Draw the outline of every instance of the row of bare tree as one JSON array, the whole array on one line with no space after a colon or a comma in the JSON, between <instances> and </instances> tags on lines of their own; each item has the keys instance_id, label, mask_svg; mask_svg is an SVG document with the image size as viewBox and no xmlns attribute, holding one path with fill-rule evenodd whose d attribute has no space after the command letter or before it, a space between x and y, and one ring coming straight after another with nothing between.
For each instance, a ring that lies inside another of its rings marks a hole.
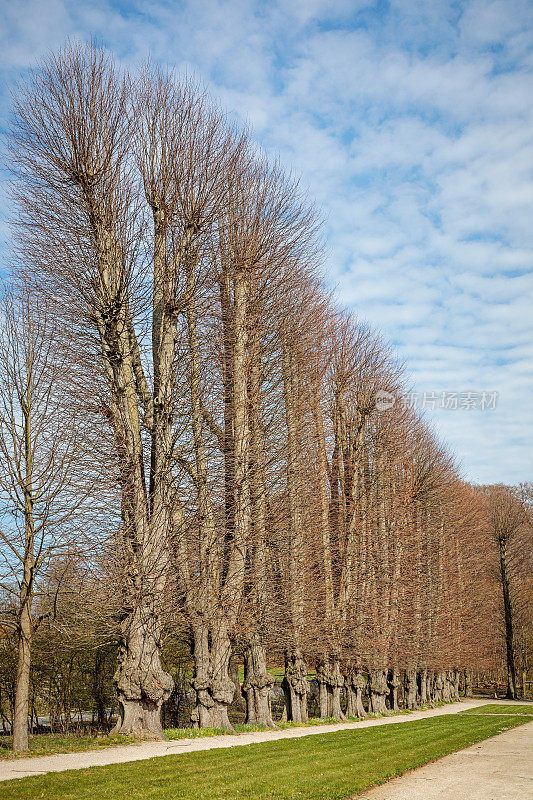
<instances>
[{"instance_id":1,"label":"row of bare tree","mask_svg":"<svg viewBox=\"0 0 533 800\"><path fill-rule=\"evenodd\" d=\"M410 707L429 700L428 692L453 694L456 671L490 657L492 615L480 619L480 608L492 602L485 588L489 527L486 496L462 484L450 459L421 419L403 404L404 381L395 359L377 335L337 308L321 284L318 221L295 181L256 149L247 132L238 129L198 87L148 66L137 76L120 73L106 53L73 44L41 65L18 96L11 136L18 250L5 306L1 353L3 539L6 573L3 590L13 596L19 645L14 736L16 750L27 747L28 688L32 635L60 601L62 581L74 561L97 573L103 587L92 606L80 590L80 614L101 615L107 637L115 613L120 644L115 683L121 710L116 732L163 737L160 711L174 684L161 662L162 628L169 625L191 641L194 663L194 725L232 728L227 713L236 688L228 672L232 650L242 654L248 720L271 726L269 662L285 657L286 716L296 721L307 719L307 660L315 661L322 715L341 717L340 687L347 686L349 713L362 714L361 691L368 674L373 711L384 710L384 697L406 671Z\"/></svg>"}]
</instances>

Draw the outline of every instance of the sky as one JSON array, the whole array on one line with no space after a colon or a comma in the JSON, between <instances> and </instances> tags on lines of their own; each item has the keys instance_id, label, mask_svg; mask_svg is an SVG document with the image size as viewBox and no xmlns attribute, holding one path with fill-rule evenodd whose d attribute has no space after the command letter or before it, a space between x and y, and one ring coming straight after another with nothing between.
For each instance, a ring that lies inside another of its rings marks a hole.
<instances>
[{"instance_id":1,"label":"sky","mask_svg":"<svg viewBox=\"0 0 533 800\"><path fill-rule=\"evenodd\" d=\"M251 125L258 144L296 174L323 216L326 241L325 276L341 305L349 307L393 343L410 379L409 403L416 405L456 457L465 479L478 483L514 483L533 479L533 175L533 4L524 0L395 0L371 2L360 0L216 0L107 2L103 0L0 0L0 127L8 129L12 91L39 57L62 45L68 37L96 41L112 51L120 63L133 69L148 59L198 77L227 110ZM7 167L4 154L0 200L0 262L9 260Z\"/></svg>"}]
</instances>

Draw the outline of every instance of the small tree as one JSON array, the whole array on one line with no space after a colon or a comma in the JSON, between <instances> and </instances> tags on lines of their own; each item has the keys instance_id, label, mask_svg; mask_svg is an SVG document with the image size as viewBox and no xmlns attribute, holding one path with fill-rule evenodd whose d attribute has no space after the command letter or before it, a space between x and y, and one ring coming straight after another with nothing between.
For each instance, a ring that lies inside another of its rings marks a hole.
<instances>
[{"instance_id":1,"label":"small tree","mask_svg":"<svg viewBox=\"0 0 533 800\"><path fill-rule=\"evenodd\" d=\"M20 289L4 297L0 333L0 500L2 507L2 524L0 532L2 567L2 588L11 596L10 623L16 634L18 647L13 732L13 749L17 753L28 749L28 712L32 640L39 623L52 612L50 605L40 607L38 616L34 614L34 602L40 592L40 581L45 577L51 556L69 548L72 538L66 534L66 524L71 518L77 503L71 490L72 472L77 440L72 409L65 408L61 391L64 374L65 356L59 345L59 333L54 323L50 307L24 284Z\"/></svg>"}]
</instances>

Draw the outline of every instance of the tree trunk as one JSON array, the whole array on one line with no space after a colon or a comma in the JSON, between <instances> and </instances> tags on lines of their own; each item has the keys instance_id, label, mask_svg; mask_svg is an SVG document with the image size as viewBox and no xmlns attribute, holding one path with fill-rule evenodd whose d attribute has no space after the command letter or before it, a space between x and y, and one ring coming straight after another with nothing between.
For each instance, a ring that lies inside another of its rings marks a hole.
<instances>
[{"instance_id":1,"label":"tree trunk","mask_svg":"<svg viewBox=\"0 0 533 800\"><path fill-rule=\"evenodd\" d=\"M316 667L316 680L318 684L319 712L320 718L328 718L328 705L327 672L329 665L326 658L323 657L318 660Z\"/></svg>"},{"instance_id":2,"label":"tree trunk","mask_svg":"<svg viewBox=\"0 0 533 800\"><path fill-rule=\"evenodd\" d=\"M443 701L444 683L443 678L443 672L439 671L435 673L435 677L433 685L434 699L435 703Z\"/></svg>"},{"instance_id":3,"label":"tree trunk","mask_svg":"<svg viewBox=\"0 0 533 800\"><path fill-rule=\"evenodd\" d=\"M346 717L342 711L341 704L341 690L344 685L344 679L340 669L339 659L334 656L329 676L329 682L328 686L329 692L329 701L328 716L339 721L345 721Z\"/></svg>"},{"instance_id":4,"label":"tree trunk","mask_svg":"<svg viewBox=\"0 0 533 800\"><path fill-rule=\"evenodd\" d=\"M442 694L442 700L445 702L450 702L451 698L451 687L450 680L448 672L442 672L442 687L443 685Z\"/></svg>"},{"instance_id":5,"label":"tree trunk","mask_svg":"<svg viewBox=\"0 0 533 800\"><path fill-rule=\"evenodd\" d=\"M346 716L356 716L361 719L366 718L368 715L364 707L362 700L362 695L366 685L366 680L364 676L361 672L355 670L350 672L345 681L347 692L348 702Z\"/></svg>"},{"instance_id":6,"label":"tree trunk","mask_svg":"<svg viewBox=\"0 0 533 800\"><path fill-rule=\"evenodd\" d=\"M120 706L119 718L111 733L130 735L146 738L161 739L165 738L161 722L161 705L170 696L173 686L173 681L170 675L163 670L160 660L160 623L156 612L152 606L145 603L126 616L121 625L121 640L118 657L118 668L114 676L114 681Z\"/></svg>"},{"instance_id":7,"label":"tree trunk","mask_svg":"<svg viewBox=\"0 0 533 800\"><path fill-rule=\"evenodd\" d=\"M225 626L221 624L218 628L209 630L206 625L199 625L193 630L195 672L191 685L196 692L195 705L191 714L191 720L194 728L201 728L212 727L234 732L228 716L228 707L232 702L235 690L235 686L229 675L229 663L231 652L231 644Z\"/></svg>"},{"instance_id":8,"label":"tree trunk","mask_svg":"<svg viewBox=\"0 0 533 800\"><path fill-rule=\"evenodd\" d=\"M425 668L419 673L420 689L420 704L423 706L427 705L428 701L427 690L427 668Z\"/></svg>"},{"instance_id":9,"label":"tree trunk","mask_svg":"<svg viewBox=\"0 0 533 800\"><path fill-rule=\"evenodd\" d=\"M18 658L15 691L15 700L13 726L13 752L18 753L27 751L29 746L28 739L28 724L30 677L32 631L32 623L27 601L23 605L19 629L18 646Z\"/></svg>"},{"instance_id":10,"label":"tree trunk","mask_svg":"<svg viewBox=\"0 0 533 800\"><path fill-rule=\"evenodd\" d=\"M366 688L366 680L363 674L357 671L355 678L354 685L356 693L356 714L358 718L364 718L369 717L364 707L362 698L364 689Z\"/></svg>"},{"instance_id":11,"label":"tree trunk","mask_svg":"<svg viewBox=\"0 0 533 800\"><path fill-rule=\"evenodd\" d=\"M229 676L233 683L235 688L235 694L232 702L234 707L238 708L240 710L246 710L246 705L241 686L239 678L239 664L238 659L232 651L229 662L228 672Z\"/></svg>"},{"instance_id":12,"label":"tree trunk","mask_svg":"<svg viewBox=\"0 0 533 800\"><path fill-rule=\"evenodd\" d=\"M434 695L434 677L432 672L428 670L426 676L426 686L427 702L430 707L434 707L435 698Z\"/></svg>"},{"instance_id":13,"label":"tree trunk","mask_svg":"<svg viewBox=\"0 0 533 800\"><path fill-rule=\"evenodd\" d=\"M373 713L378 714L387 714L386 701L386 697L388 693L387 676L387 669L375 669L370 671L370 686L371 708Z\"/></svg>"},{"instance_id":14,"label":"tree trunk","mask_svg":"<svg viewBox=\"0 0 533 800\"><path fill-rule=\"evenodd\" d=\"M395 712L399 711L398 696L398 691L400 684L400 682L397 669L393 669L389 672L388 681L388 685L390 689L389 697L390 709L391 711Z\"/></svg>"},{"instance_id":15,"label":"tree trunk","mask_svg":"<svg viewBox=\"0 0 533 800\"><path fill-rule=\"evenodd\" d=\"M416 709L417 705L416 701L417 699L417 673L415 668L411 668L406 671L406 707L411 710Z\"/></svg>"},{"instance_id":16,"label":"tree trunk","mask_svg":"<svg viewBox=\"0 0 533 800\"><path fill-rule=\"evenodd\" d=\"M284 334L282 345L282 364L287 442L286 476L289 511L288 574L288 595L292 643L292 649L285 655L285 677L284 681L288 719L301 722L307 720L307 696L309 689L306 676L306 666L303 661L299 645L304 625L304 589L305 585L304 520L302 497L303 466L301 456L301 412L298 388L298 366L294 350L295 342L286 340L288 335Z\"/></svg>"},{"instance_id":17,"label":"tree trunk","mask_svg":"<svg viewBox=\"0 0 533 800\"><path fill-rule=\"evenodd\" d=\"M316 677L319 687L319 706L321 718L332 718L344 722L346 718L341 708L341 689L344 685L344 679L341 673L339 659L335 656L331 661L328 657L323 657L317 662Z\"/></svg>"},{"instance_id":18,"label":"tree trunk","mask_svg":"<svg viewBox=\"0 0 533 800\"><path fill-rule=\"evenodd\" d=\"M104 729L107 722L105 704L104 673L104 669L106 658L106 652L98 649L95 654L93 691L94 701L94 708L96 712L96 718L99 729Z\"/></svg>"},{"instance_id":19,"label":"tree trunk","mask_svg":"<svg viewBox=\"0 0 533 800\"><path fill-rule=\"evenodd\" d=\"M278 729L271 716L270 691L275 679L267 672L265 650L257 633L251 639L244 652L244 681L242 689L246 702L246 724L257 724L269 728Z\"/></svg>"},{"instance_id":20,"label":"tree trunk","mask_svg":"<svg viewBox=\"0 0 533 800\"><path fill-rule=\"evenodd\" d=\"M464 675L464 691L465 697L472 696L472 672L469 670L465 670Z\"/></svg>"},{"instance_id":21,"label":"tree trunk","mask_svg":"<svg viewBox=\"0 0 533 800\"><path fill-rule=\"evenodd\" d=\"M500 562L502 589L503 594L505 622L506 644L507 670L507 683L506 698L516 700L516 674L514 656L514 639L513 618L508 575L508 571L506 547L506 541L500 538Z\"/></svg>"},{"instance_id":22,"label":"tree trunk","mask_svg":"<svg viewBox=\"0 0 533 800\"><path fill-rule=\"evenodd\" d=\"M291 651L286 653L285 658L285 675L282 684L285 696L285 705L287 716L287 720L301 723L308 721L307 702L307 698L309 691L309 685L307 679L307 668L301 652L299 648L295 648Z\"/></svg>"}]
</instances>

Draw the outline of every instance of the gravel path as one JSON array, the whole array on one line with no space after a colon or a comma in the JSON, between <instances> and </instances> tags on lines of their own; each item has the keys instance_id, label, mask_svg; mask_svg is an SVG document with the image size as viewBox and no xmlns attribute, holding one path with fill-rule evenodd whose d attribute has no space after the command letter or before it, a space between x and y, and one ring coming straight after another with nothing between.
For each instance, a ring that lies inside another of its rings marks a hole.
<instances>
[{"instance_id":1,"label":"gravel path","mask_svg":"<svg viewBox=\"0 0 533 800\"><path fill-rule=\"evenodd\" d=\"M147 742L79 753L60 754L31 758L0 761L0 781L53 772L135 761L190 752L232 747L281 739L296 738L349 729L359 729L389 724L408 723L414 720L455 713L497 701L477 700L467 700L426 711L416 711L409 714L367 720L362 722L296 728L280 731L255 732L231 736L230 735L159 742ZM453 800L462 800L462 796L458 795Z\"/></svg>"},{"instance_id":2,"label":"gravel path","mask_svg":"<svg viewBox=\"0 0 533 800\"><path fill-rule=\"evenodd\" d=\"M445 757L357 796L357 800L525 800L533 797L533 722L507 731L492 738Z\"/></svg>"}]
</instances>

